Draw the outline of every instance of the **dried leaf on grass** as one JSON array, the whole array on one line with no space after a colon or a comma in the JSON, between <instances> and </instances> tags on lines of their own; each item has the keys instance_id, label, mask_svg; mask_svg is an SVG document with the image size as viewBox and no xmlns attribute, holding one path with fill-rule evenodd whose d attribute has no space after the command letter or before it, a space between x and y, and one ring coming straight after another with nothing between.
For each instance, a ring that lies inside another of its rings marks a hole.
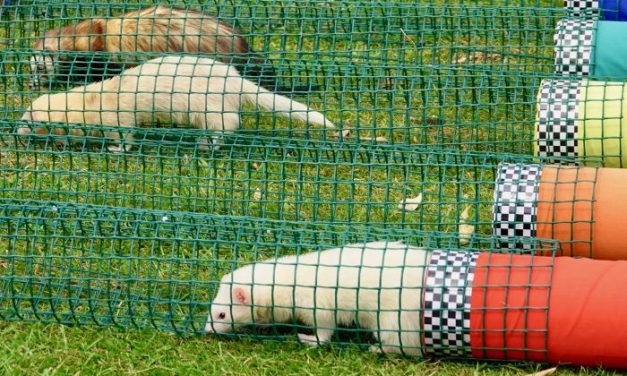
<instances>
[{"instance_id":1,"label":"dried leaf on grass","mask_svg":"<svg viewBox=\"0 0 627 376\"><path fill-rule=\"evenodd\" d=\"M401 28L400 30L403 36L403 39L406 41L410 42L416 49L417 47L417 45L413 38L407 34L404 30L404 29Z\"/></svg>"},{"instance_id":2,"label":"dried leaf on grass","mask_svg":"<svg viewBox=\"0 0 627 376\"><path fill-rule=\"evenodd\" d=\"M398 209L401 210L410 211L414 211L419 207L421 203L423 198L422 193L417 196L413 198L407 198L403 200L399 203Z\"/></svg>"},{"instance_id":3,"label":"dried leaf on grass","mask_svg":"<svg viewBox=\"0 0 627 376\"><path fill-rule=\"evenodd\" d=\"M461 222L463 222L465 223L468 219L469 218L470 206L467 206L463 212L461 213L460 218Z\"/></svg>"},{"instance_id":4,"label":"dried leaf on grass","mask_svg":"<svg viewBox=\"0 0 627 376\"><path fill-rule=\"evenodd\" d=\"M369 138L364 138L363 141L374 141L378 143L387 143L388 141L389 140L385 137L371 137Z\"/></svg>"},{"instance_id":5,"label":"dried leaf on grass","mask_svg":"<svg viewBox=\"0 0 627 376\"><path fill-rule=\"evenodd\" d=\"M462 64L467 63L471 64L476 63L480 63L497 62L503 60L503 56L499 54L495 53L476 52L469 55L463 55L453 62L456 64Z\"/></svg>"},{"instance_id":6,"label":"dried leaf on grass","mask_svg":"<svg viewBox=\"0 0 627 376\"><path fill-rule=\"evenodd\" d=\"M550 375L556 372L557 368L558 367L554 367L549 369L548 369L537 372L532 373L525 376L545 376Z\"/></svg>"},{"instance_id":7,"label":"dried leaf on grass","mask_svg":"<svg viewBox=\"0 0 627 376\"><path fill-rule=\"evenodd\" d=\"M459 236L460 240L459 241L460 245L464 246L469 244L471 238L475 231L475 227L474 225L464 224L460 224L459 227Z\"/></svg>"},{"instance_id":8,"label":"dried leaf on grass","mask_svg":"<svg viewBox=\"0 0 627 376\"><path fill-rule=\"evenodd\" d=\"M467 223L469 217L470 207L471 206L467 206L460 216L460 222L458 228L459 238L459 242L462 246L470 244L470 240L475 231L475 226Z\"/></svg>"},{"instance_id":9,"label":"dried leaf on grass","mask_svg":"<svg viewBox=\"0 0 627 376\"><path fill-rule=\"evenodd\" d=\"M254 193L253 197L255 201L257 201L261 200L262 196L262 193L260 189L258 187Z\"/></svg>"},{"instance_id":10,"label":"dried leaf on grass","mask_svg":"<svg viewBox=\"0 0 627 376\"><path fill-rule=\"evenodd\" d=\"M426 124L429 125L440 125L444 124L444 123L443 119L435 117L429 117L427 118L426 119Z\"/></svg>"}]
</instances>

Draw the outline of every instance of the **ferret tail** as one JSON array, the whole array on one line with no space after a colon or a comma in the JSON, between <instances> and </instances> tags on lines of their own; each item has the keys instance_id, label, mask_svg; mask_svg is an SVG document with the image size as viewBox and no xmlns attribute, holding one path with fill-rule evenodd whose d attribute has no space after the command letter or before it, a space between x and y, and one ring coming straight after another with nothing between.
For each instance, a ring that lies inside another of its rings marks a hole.
<instances>
[{"instance_id":1,"label":"ferret tail","mask_svg":"<svg viewBox=\"0 0 627 376\"><path fill-rule=\"evenodd\" d=\"M313 110L301 103L279 94L277 94L257 85L249 80L242 78L242 95L245 101L256 106L258 108L276 112L281 115L291 119L297 119L312 124L323 126L327 128L335 128L334 124L325 117L322 113Z\"/></svg>"}]
</instances>

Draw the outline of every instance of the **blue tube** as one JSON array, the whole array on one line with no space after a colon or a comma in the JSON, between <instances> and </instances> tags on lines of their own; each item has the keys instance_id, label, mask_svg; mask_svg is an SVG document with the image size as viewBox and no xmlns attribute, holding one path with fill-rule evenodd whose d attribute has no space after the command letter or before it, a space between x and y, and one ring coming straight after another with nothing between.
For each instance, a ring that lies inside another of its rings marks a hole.
<instances>
[{"instance_id":1,"label":"blue tube","mask_svg":"<svg viewBox=\"0 0 627 376\"><path fill-rule=\"evenodd\" d=\"M627 1L623 0L601 0L600 2L601 10L602 8L603 19L607 20L622 21L627 21Z\"/></svg>"}]
</instances>

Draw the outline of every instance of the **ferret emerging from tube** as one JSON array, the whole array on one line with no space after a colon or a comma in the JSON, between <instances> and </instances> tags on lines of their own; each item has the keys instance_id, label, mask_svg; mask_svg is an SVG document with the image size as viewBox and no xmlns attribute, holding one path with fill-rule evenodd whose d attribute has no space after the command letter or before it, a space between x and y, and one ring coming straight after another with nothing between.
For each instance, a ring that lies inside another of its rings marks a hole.
<instances>
[{"instance_id":1,"label":"ferret emerging from tube","mask_svg":"<svg viewBox=\"0 0 627 376\"><path fill-rule=\"evenodd\" d=\"M246 71L252 76L266 76L261 84L268 87L277 79L273 68L263 58L252 51L238 29L215 18L197 11L155 6L141 10L130 12L116 18L96 18L83 21L77 24L46 32L44 36L34 43L35 54L31 59L31 69L34 74L32 85L39 86L49 81L73 82L78 81L85 83L97 81L120 73L124 67L129 68L153 57L142 57L142 53L178 53L203 54L226 63L233 64L242 72L243 67L251 67ZM96 55L74 56L73 61L69 61L66 52L104 52L110 54L113 61L102 60Z\"/></svg>"},{"instance_id":2,"label":"ferret emerging from tube","mask_svg":"<svg viewBox=\"0 0 627 376\"><path fill-rule=\"evenodd\" d=\"M104 81L73 89L68 92L39 96L21 118L26 121L47 122L133 128L158 122L181 126L232 133L240 127L240 109L242 102L252 104L258 108L273 111L282 116L330 128L335 126L325 116L301 103L269 91L240 76L234 67L211 59L191 56L168 56L151 60L136 67L126 70L120 75ZM129 134L122 141L118 132L111 132L105 136L122 144L108 147L111 152L128 151L133 143L133 136ZM84 131L79 128L72 128L72 136L85 136ZM31 127L20 127L17 134L31 134ZM36 134L48 134L49 128L34 128ZM65 128L53 128L53 134L65 135ZM208 148L208 141L204 138L199 141L202 148ZM219 136L213 138L213 145L219 144Z\"/></svg>"},{"instance_id":3,"label":"ferret emerging from tube","mask_svg":"<svg viewBox=\"0 0 627 376\"><path fill-rule=\"evenodd\" d=\"M414 355L420 355L420 317L424 269L429 257L423 249L406 245L401 242L372 242L363 244L352 244L337 248L295 256L283 257L244 266L223 277L217 295L213 301L205 329L209 333L227 333L249 324L281 323L298 321L314 328L315 335L297 334L300 341L314 346L329 341L338 325L355 325L372 331L380 344L371 346L370 351Z\"/></svg>"}]
</instances>

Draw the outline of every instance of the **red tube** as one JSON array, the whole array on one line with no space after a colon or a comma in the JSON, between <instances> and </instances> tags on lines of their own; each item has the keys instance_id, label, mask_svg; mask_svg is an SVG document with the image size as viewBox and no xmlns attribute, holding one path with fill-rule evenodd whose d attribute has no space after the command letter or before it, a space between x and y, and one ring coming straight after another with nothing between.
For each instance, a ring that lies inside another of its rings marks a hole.
<instances>
[{"instance_id":1,"label":"red tube","mask_svg":"<svg viewBox=\"0 0 627 376\"><path fill-rule=\"evenodd\" d=\"M554 363L570 363L585 366L600 366L612 368L627 368L627 261L596 261L587 259L557 258L555 264L551 295L549 322L549 360Z\"/></svg>"},{"instance_id":2,"label":"red tube","mask_svg":"<svg viewBox=\"0 0 627 376\"><path fill-rule=\"evenodd\" d=\"M470 330L472 354L474 358L543 361L547 361L547 341L549 298L551 275L554 260L549 257L535 257L522 255L481 253L477 260L471 298Z\"/></svg>"},{"instance_id":3,"label":"red tube","mask_svg":"<svg viewBox=\"0 0 627 376\"><path fill-rule=\"evenodd\" d=\"M564 363L582 366L600 366L614 368L627 368L627 261L604 261L564 257L556 258L535 256L481 253L477 259L472 289L470 319L470 340L473 358L546 361L553 363Z\"/></svg>"}]
</instances>

